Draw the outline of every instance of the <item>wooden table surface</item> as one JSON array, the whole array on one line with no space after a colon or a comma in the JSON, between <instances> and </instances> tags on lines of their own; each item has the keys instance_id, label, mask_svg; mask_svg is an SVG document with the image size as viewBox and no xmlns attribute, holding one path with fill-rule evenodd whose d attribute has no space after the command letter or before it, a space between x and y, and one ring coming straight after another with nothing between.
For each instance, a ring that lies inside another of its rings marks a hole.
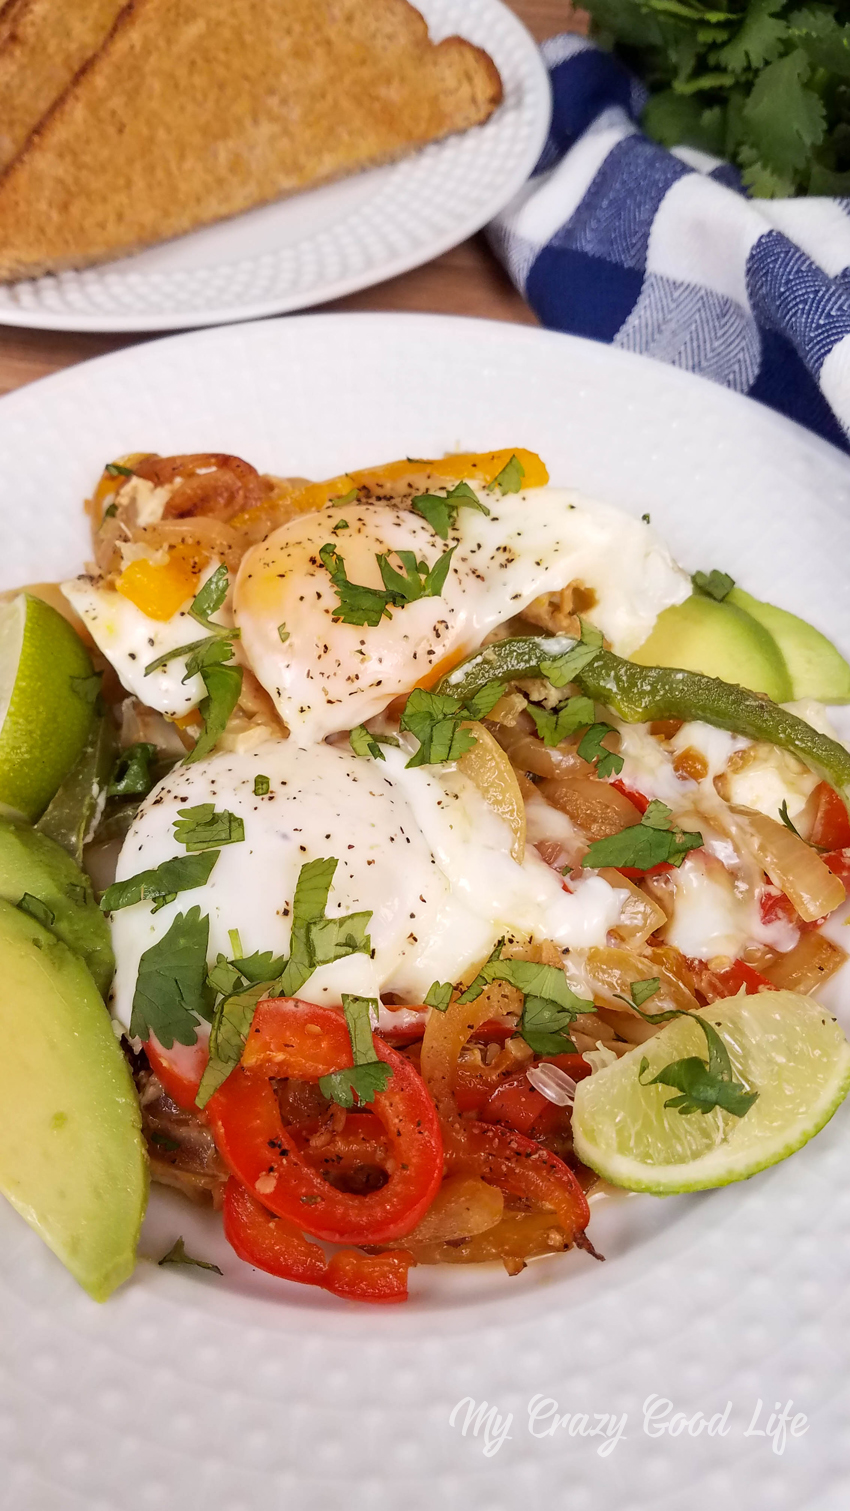
<instances>
[{"instance_id":1,"label":"wooden table surface","mask_svg":"<svg viewBox=\"0 0 850 1511\"><path fill-rule=\"evenodd\" d=\"M476 236L440 257L408 273L323 306L335 310L409 310L461 314L535 324L535 319L480 236ZM0 393L8 392L28 382L91 357L153 337L128 334L98 334L25 330L0 325ZM506 0L539 40L563 30L583 30L582 17L575 17L569 0Z\"/></svg>"}]
</instances>

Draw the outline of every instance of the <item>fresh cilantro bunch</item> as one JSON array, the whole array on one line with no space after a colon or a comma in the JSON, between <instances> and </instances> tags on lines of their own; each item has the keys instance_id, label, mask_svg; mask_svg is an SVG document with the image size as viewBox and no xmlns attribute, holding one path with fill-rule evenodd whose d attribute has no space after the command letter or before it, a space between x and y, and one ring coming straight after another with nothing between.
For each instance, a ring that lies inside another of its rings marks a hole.
<instances>
[{"instance_id":1,"label":"fresh cilantro bunch","mask_svg":"<svg viewBox=\"0 0 850 1511\"><path fill-rule=\"evenodd\" d=\"M771 198L803 194L840 195L850 194L850 3L800 5L796 0L623 0L583 0L592 17L595 36L603 46L612 47L652 90L641 124L648 133L665 146L690 145L729 159L741 169L744 185L754 196Z\"/></svg>"}]
</instances>

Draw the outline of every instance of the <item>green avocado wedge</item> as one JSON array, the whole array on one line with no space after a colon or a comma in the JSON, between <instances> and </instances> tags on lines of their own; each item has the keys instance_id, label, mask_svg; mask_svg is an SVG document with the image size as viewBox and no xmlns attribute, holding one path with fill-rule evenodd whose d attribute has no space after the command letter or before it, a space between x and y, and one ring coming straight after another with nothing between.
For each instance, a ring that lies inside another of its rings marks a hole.
<instances>
[{"instance_id":1,"label":"green avocado wedge","mask_svg":"<svg viewBox=\"0 0 850 1511\"><path fill-rule=\"evenodd\" d=\"M810 698L825 704L842 704L850 702L850 666L830 641L810 624L787 611L756 599L736 586L730 591L725 602L744 611L764 627L773 638L787 666L791 681L793 700Z\"/></svg>"},{"instance_id":2,"label":"green avocado wedge","mask_svg":"<svg viewBox=\"0 0 850 1511\"><path fill-rule=\"evenodd\" d=\"M747 612L727 599L722 602L700 594L695 594L682 603L664 610L659 616L649 638L628 659L642 666L666 667L696 672L764 694L775 703L787 703L793 696L791 679L783 657L771 633Z\"/></svg>"},{"instance_id":3,"label":"green avocado wedge","mask_svg":"<svg viewBox=\"0 0 850 1511\"><path fill-rule=\"evenodd\" d=\"M139 1106L132 1078L103 1003L86 966L55 935L9 903L0 900L0 1190L94 1300L103 1301L132 1273L148 1187L148 1164L142 1135Z\"/></svg>"},{"instance_id":4,"label":"green avocado wedge","mask_svg":"<svg viewBox=\"0 0 850 1511\"><path fill-rule=\"evenodd\" d=\"M63 847L23 822L0 817L0 899L18 906L24 898L33 898L49 911L39 920L85 962L101 995L105 997L111 982L114 966L109 925L94 898L90 882Z\"/></svg>"}]
</instances>

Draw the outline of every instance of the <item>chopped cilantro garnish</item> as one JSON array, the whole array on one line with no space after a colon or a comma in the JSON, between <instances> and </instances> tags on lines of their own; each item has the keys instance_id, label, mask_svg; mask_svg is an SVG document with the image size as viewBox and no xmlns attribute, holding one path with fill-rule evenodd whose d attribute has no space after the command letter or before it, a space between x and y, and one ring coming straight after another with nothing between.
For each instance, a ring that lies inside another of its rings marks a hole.
<instances>
[{"instance_id":1,"label":"chopped cilantro garnish","mask_svg":"<svg viewBox=\"0 0 850 1511\"><path fill-rule=\"evenodd\" d=\"M244 822L240 817L227 810L217 811L211 802L178 811L178 818L173 821L175 841L183 845L189 853L201 851L244 841Z\"/></svg>"},{"instance_id":2,"label":"chopped cilantro garnish","mask_svg":"<svg viewBox=\"0 0 850 1511\"><path fill-rule=\"evenodd\" d=\"M230 966L243 980L236 985L233 995L225 995L214 1010L210 1039L210 1058L196 1099L202 1108L239 1062L258 999L264 995L295 996L317 967L354 953L371 953L371 940L366 930L372 913L361 912L328 919L325 914L329 893L338 862L335 858L313 860L301 866L293 900L289 958L273 957L269 952L227 962L218 961L211 974L212 986L229 985L235 979L223 969Z\"/></svg>"},{"instance_id":3,"label":"chopped cilantro garnish","mask_svg":"<svg viewBox=\"0 0 850 1511\"><path fill-rule=\"evenodd\" d=\"M132 469L120 464L111 462L106 464L104 471L108 476L113 477L121 476L126 477L131 477L135 475Z\"/></svg>"},{"instance_id":4,"label":"chopped cilantro garnish","mask_svg":"<svg viewBox=\"0 0 850 1511\"><path fill-rule=\"evenodd\" d=\"M284 622L278 625L278 635L281 643L286 643L290 637L290 634Z\"/></svg>"},{"instance_id":5,"label":"chopped cilantro garnish","mask_svg":"<svg viewBox=\"0 0 850 1511\"><path fill-rule=\"evenodd\" d=\"M268 776L259 773L254 779L253 790L254 795L259 797L267 795L270 790L270 780Z\"/></svg>"},{"instance_id":6,"label":"chopped cilantro garnish","mask_svg":"<svg viewBox=\"0 0 850 1511\"><path fill-rule=\"evenodd\" d=\"M357 756L366 757L384 761L385 757L377 740L363 725L357 725L349 732L349 742L352 750Z\"/></svg>"},{"instance_id":7,"label":"chopped cilantro garnish","mask_svg":"<svg viewBox=\"0 0 850 1511\"><path fill-rule=\"evenodd\" d=\"M102 681L102 673L94 673L87 676L71 676L70 684L77 695L86 703L93 707L96 705L100 694Z\"/></svg>"},{"instance_id":8,"label":"chopped cilantro garnish","mask_svg":"<svg viewBox=\"0 0 850 1511\"><path fill-rule=\"evenodd\" d=\"M736 584L734 580L730 575L715 569L707 574L699 570L693 574L691 580L694 588L697 592L710 597L719 602L723 601Z\"/></svg>"},{"instance_id":9,"label":"chopped cilantro garnish","mask_svg":"<svg viewBox=\"0 0 850 1511\"><path fill-rule=\"evenodd\" d=\"M531 704L526 707L535 723L538 733L547 747L555 747L581 727L593 725L595 714L594 704L591 699L581 696L574 696L561 706L553 710L538 708Z\"/></svg>"},{"instance_id":10,"label":"chopped cilantro garnish","mask_svg":"<svg viewBox=\"0 0 850 1511\"><path fill-rule=\"evenodd\" d=\"M112 518L116 515L118 506L116 501L112 501L103 512L101 520L101 527L105 521Z\"/></svg>"},{"instance_id":11,"label":"chopped cilantro garnish","mask_svg":"<svg viewBox=\"0 0 850 1511\"><path fill-rule=\"evenodd\" d=\"M344 561L332 543L326 543L319 552L320 560L328 571L337 593L338 605L332 612L333 622L376 627L383 617L391 618L393 609L425 597L442 595L454 548L442 554L430 569L424 561L417 561L414 552L403 550L395 552L402 566L402 572L397 571L390 563L388 552L376 557L384 586L383 590L350 582Z\"/></svg>"},{"instance_id":12,"label":"chopped cilantro garnish","mask_svg":"<svg viewBox=\"0 0 850 1511\"><path fill-rule=\"evenodd\" d=\"M53 926L55 919L55 914L42 900L25 891L16 907L28 915L45 928L49 929Z\"/></svg>"},{"instance_id":13,"label":"chopped cilantro garnish","mask_svg":"<svg viewBox=\"0 0 850 1511\"><path fill-rule=\"evenodd\" d=\"M242 686L243 672L241 667L220 665L201 668L200 673L207 692L198 707L203 723L203 731L192 750L185 759L185 764L193 763L210 753L215 747L226 726L239 698Z\"/></svg>"},{"instance_id":14,"label":"chopped cilantro garnish","mask_svg":"<svg viewBox=\"0 0 850 1511\"><path fill-rule=\"evenodd\" d=\"M424 998L424 1004L433 1008L438 1011L443 1012L447 1011L451 1001L453 986L452 982L444 983L434 980Z\"/></svg>"},{"instance_id":15,"label":"chopped cilantro garnish","mask_svg":"<svg viewBox=\"0 0 850 1511\"><path fill-rule=\"evenodd\" d=\"M524 469L517 456L514 454L499 473L488 486L489 491L498 488L503 495L520 491L525 474Z\"/></svg>"},{"instance_id":16,"label":"chopped cilantro garnish","mask_svg":"<svg viewBox=\"0 0 850 1511\"><path fill-rule=\"evenodd\" d=\"M419 749L407 763L408 768L458 759L477 744L474 735L468 730L461 727L465 722L478 722L488 714L505 691L505 684L495 681L486 684L465 704L451 695L435 693L419 688L414 689L409 696L400 721L400 728L413 734L419 741Z\"/></svg>"},{"instance_id":17,"label":"chopped cilantro garnish","mask_svg":"<svg viewBox=\"0 0 850 1511\"><path fill-rule=\"evenodd\" d=\"M539 664L540 673L556 688L562 687L573 681L578 674L595 656L602 647L603 639L600 630L581 619L581 638L569 651L547 660L541 660Z\"/></svg>"},{"instance_id":18,"label":"chopped cilantro garnish","mask_svg":"<svg viewBox=\"0 0 850 1511\"><path fill-rule=\"evenodd\" d=\"M708 1052L708 1062L698 1057L688 1057L672 1062L648 1080L643 1079L650 1065L646 1057L641 1060L638 1079L643 1086L659 1084L671 1087L681 1094L664 1102L665 1109L674 1108L682 1115L698 1112L706 1114L717 1107L739 1118L745 1116L758 1097L758 1092L747 1092L743 1085L734 1079L729 1054L721 1037L706 1019L696 1013L687 1015L700 1025L706 1037Z\"/></svg>"},{"instance_id":19,"label":"chopped cilantro garnish","mask_svg":"<svg viewBox=\"0 0 850 1511\"><path fill-rule=\"evenodd\" d=\"M578 750L579 756L591 763L597 760L596 773L598 777L603 778L612 774L616 775L623 769L624 761L620 755L610 750L602 743L606 736L615 733L612 726L603 722L591 724L579 745Z\"/></svg>"},{"instance_id":20,"label":"chopped cilantro garnish","mask_svg":"<svg viewBox=\"0 0 850 1511\"><path fill-rule=\"evenodd\" d=\"M229 575L227 567L222 563L210 576L194 598L189 610L190 615L207 628L211 629L216 633L225 633L230 638L238 638L239 632L211 622L211 615L219 610L226 600L229 584Z\"/></svg>"},{"instance_id":21,"label":"chopped cilantro garnish","mask_svg":"<svg viewBox=\"0 0 850 1511\"><path fill-rule=\"evenodd\" d=\"M575 1047L569 1035L570 1026L580 1014L594 1012L594 1003L578 997L568 985L563 969L520 960L505 960L501 958L502 940L474 980L458 1000L462 1004L476 1000L487 985L496 980L509 982L524 994L524 1003L519 1032L536 1054L551 1054L574 1051Z\"/></svg>"},{"instance_id":22,"label":"chopped cilantro garnish","mask_svg":"<svg viewBox=\"0 0 850 1511\"><path fill-rule=\"evenodd\" d=\"M479 499L468 483L462 481L444 495L428 494L414 497L411 501L411 508L427 520L436 533L444 540L448 540L449 530L455 526L459 508L471 508L489 516L490 511Z\"/></svg>"},{"instance_id":23,"label":"chopped cilantro garnish","mask_svg":"<svg viewBox=\"0 0 850 1511\"><path fill-rule=\"evenodd\" d=\"M170 1049L175 1041L188 1046L196 1042L198 1019L206 1016L208 1008L205 986L209 920L197 906L174 918L166 934L141 955L130 1021L130 1035L146 1041L153 1032L163 1048Z\"/></svg>"},{"instance_id":24,"label":"chopped cilantro garnish","mask_svg":"<svg viewBox=\"0 0 850 1511\"><path fill-rule=\"evenodd\" d=\"M202 855L179 856L165 861L158 867L146 870L124 881L114 883L103 894L99 907L106 913L111 913L143 901L154 902L153 913L172 901L181 892L199 887L206 883L218 859L219 850L210 850Z\"/></svg>"},{"instance_id":25,"label":"chopped cilantro garnish","mask_svg":"<svg viewBox=\"0 0 850 1511\"><path fill-rule=\"evenodd\" d=\"M178 1237L171 1249L158 1262L159 1266L174 1264L196 1267L222 1276L223 1272L218 1266L213 1263L194 1258L186 1252L184 1241L182 1237Z\"/></svg>"},{"instance_id":26,"label":"chopped cilantro garnish","mask_svg":"<svg viewBox=\"0 0 850 1511\"><path fill-rule=\"evenodd\" d=\"M331 533L338 534L350 528L348 522L341 518L332 528Z\"/></svg>"},{"instance_id":27,"label":"chopped cilantro garnish","mask_svg":"<svg viewBox=\"0 0 850 1511\"><path fill-rule=\"evenodd\" d=\"M689 850L701 847L703 842L702 834L671 828L671 809L655 799L643 814L639 823L592 843L582 861L584 868L625 867L646 870L665 862L679 867Z\"/></svg>"},{"instance_id":28,"label":"chopped cilantro garnish","mask_svg":"<svg viewBox=\"0 0 850 1511\"><path fill-rule=\"evenodd\" d=\"M352 1047L353 1065L321 1077L318 1082L320 1091L329 1099L346 1108L373 1102L376 1094L384 1091L392 1073L390 1067L379 1060L375 1051L371 1023L371 1010L378 1010L378 1000L343 994L342 999L343 1009Z\"/></svg>"},{"instance_id":29,"label":"chopped cilantro garnish","mask_svg":"<svg viewBox=\"0 0 850 1511\"><path fill-rule=\"evenodd\" d=\"M115 762L107 789L108 796L145 796L152 789L153 781L150 768L157 755L157 748L154 744L146 742L138 742L120 753Z\"/></svg>"}]
</instances>

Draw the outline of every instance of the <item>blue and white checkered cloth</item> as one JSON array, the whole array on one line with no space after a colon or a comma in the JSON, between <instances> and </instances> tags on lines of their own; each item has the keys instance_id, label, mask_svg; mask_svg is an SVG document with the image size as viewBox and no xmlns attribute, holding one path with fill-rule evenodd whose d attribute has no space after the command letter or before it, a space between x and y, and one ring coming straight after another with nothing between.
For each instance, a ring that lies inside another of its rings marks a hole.
<instances>
[{"instance_id":1,"label":"blue and white checkered cloth","mask_svg":"<svg viewBox=\"0 0 850 1511\"><path fill-rule=\"evenodd\" d=\"M489 229L491 243L543 325L592 338L680 366L763 402L850 451L850 199L753 200L744 195L736 169L692 148L664 149L643 135L637 125L646 91L614 58L580 37L562 34L542 45L553 88L554 112L549 138L534 175Z\"/></svg>"}]
</instances>

